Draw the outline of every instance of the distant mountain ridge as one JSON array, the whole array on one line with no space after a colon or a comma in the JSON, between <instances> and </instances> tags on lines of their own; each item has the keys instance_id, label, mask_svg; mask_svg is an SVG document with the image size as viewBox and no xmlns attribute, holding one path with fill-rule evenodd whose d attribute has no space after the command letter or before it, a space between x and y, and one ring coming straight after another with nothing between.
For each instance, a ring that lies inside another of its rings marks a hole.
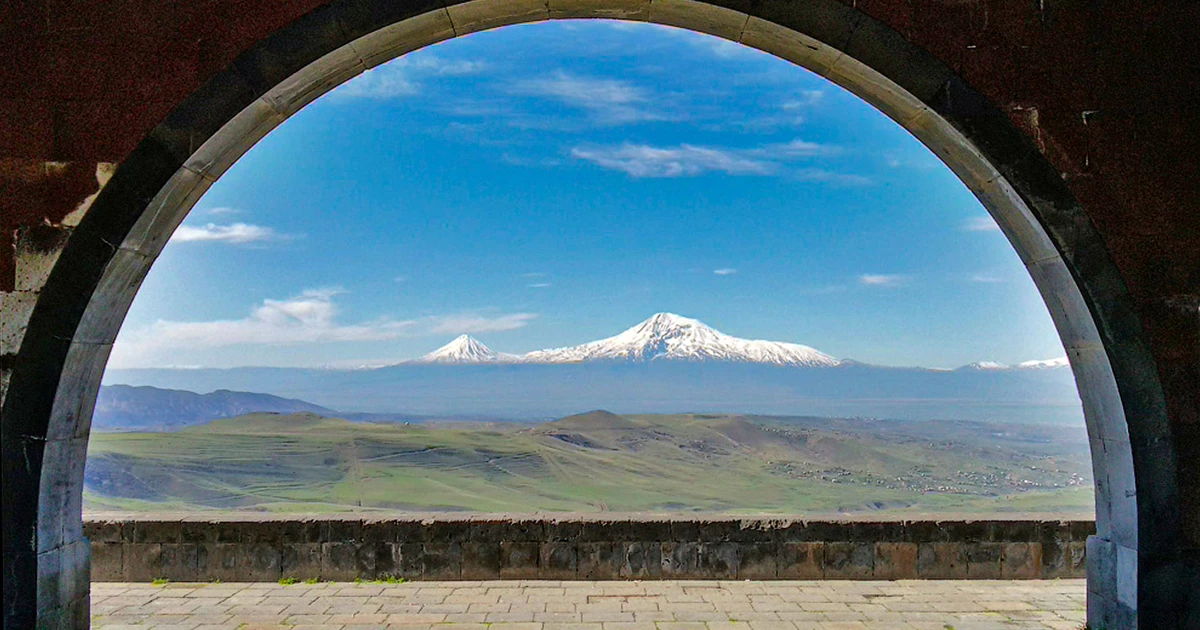
<instances>
[{"instance_id":1,"label":"distant mountain ridge","mask_svg":"<svg viewBox=\"0 0 1200 630\"><path fill-rule=\"evenodd\" d=\"M93 416L93 426L98 429L172 429L255 412L283 413L287 414L305 412L327 415L336 414L333 410L300 400L259 393L243 392L222 389L205 394L175 389L165 389L147 386L112 385L101 387Z\"/></svg>"},{"instance_id":2,"label":"distant mountain ridge","mask_svg":"<svg viewBox=\"0 0 1200 630\"><path fill-rule=\"evenodd\" d=\"M399 365L416 363L472 365L495 364L571 364L595 362L642 363L661 361L746 363L798 367L835 367L847 365L868 365L853 361L838 359L809 346L786 342L744 339L725 334L695 319L666 312L661 312L614 336L574 346L533 351L522 355L498 352L469 335L462 334L444 346L415 360L403 362ZM959 370L1003 370L1050 369L1069 366L1066 357L1053 359L1026 361L1015 366L989 361L982 361L963 366Z\"/></svg>"}]
</instances>

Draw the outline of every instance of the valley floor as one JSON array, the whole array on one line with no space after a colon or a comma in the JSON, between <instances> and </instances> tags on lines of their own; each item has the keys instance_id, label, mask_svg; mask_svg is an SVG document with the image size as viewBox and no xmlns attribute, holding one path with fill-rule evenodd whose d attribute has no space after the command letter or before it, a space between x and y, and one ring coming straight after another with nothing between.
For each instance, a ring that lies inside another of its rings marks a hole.
<instances>
[{"instance_id":1,"label":"valley floor","mask_svg":"<svg viewBox=\"0 0 1200 630\"><path fill-rule=\"evenodd\" d=\"M306 414L252 414L170 432L93 434L90 444L85 481L85 510L136 512L246 510L285 513L374 512L518 512L776 514L1056 513L1087 518L1094 513L1087 441L1081 431L1050 426L1015 426L951 421L907 422L861 419L719 415L618 415L598 411L538 424L459 422L412 424L370 424Z\"/></svg>"},{"instance_id":2,"label":"valley floor","mask_svg":"<svg viewBox=\"0 0 1200 630\"><path fill-rule=\"evenodd\" d=\"M820 630L844 629L907 630L1029 629L1080 630L1085 620L1085 580L1023 581L925 580L889 582L837 581L806 582L718 581L590 582L529 581L293 584L257 583L190 584L96 583L92 586L92 628L279 629L322 628L348 630L379 628L406 630Z\"/></svg>"}]
</instances>

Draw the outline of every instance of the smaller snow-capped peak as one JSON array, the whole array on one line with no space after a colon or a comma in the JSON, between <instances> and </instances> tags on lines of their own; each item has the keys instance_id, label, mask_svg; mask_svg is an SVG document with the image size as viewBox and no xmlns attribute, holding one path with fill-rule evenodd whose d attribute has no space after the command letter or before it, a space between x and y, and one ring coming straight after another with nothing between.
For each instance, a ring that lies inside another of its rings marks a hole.
<instances>
[{"instance_id":1,"label":"smaller snow-capped peak","mask_svg":"<svg viewBox=\"0 0 1200 630\"><path fill-rule=\"evenodd\" d=\"M1019 363L1016 367L1019 369L1048 369L1064 367L1069 367L1069 362L1068 357L1064 356L1056 358L1043 360L1032 360Z\"/></svg>"},{"instance_id":2,"label":"smaller snow-capped peak","mask_svg":"<svg viewBox=\"0 0 1200 630\"><path fill-rule=\"evenodd\" d=\"M420 358L417 362L432 363L486 363L509 362L515 358L510 355L496 352L469 335L463 334L440 348Z\"/></svg>"}]
</instances>

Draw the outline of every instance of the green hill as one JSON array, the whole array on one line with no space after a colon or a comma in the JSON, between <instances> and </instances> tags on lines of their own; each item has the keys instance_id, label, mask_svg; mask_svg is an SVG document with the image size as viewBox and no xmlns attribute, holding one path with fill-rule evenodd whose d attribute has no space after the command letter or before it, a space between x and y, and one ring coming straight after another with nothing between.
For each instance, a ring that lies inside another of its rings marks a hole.
<instances>
[{"instance_id":1,"label":"green hill","mask_svg":"<svg viewBox=\"0 0 1200 630\"><path fill-rule=\"evenodd\" d=\"M243 509L310 512L380 510L500 512L569 511L758 513L781 514L886 511L1005 511L1031 509L1090 514L1092 502L1086 441L1043 426L1002 433L971 423L888 423L831 419L677 415L621 415L596 411L535 425L466 423L411 425L358 423L311 414L251 414L168 433L113 433L93 435L87 464L85 501L88 509Z\"/></svg>"}]
</instances>

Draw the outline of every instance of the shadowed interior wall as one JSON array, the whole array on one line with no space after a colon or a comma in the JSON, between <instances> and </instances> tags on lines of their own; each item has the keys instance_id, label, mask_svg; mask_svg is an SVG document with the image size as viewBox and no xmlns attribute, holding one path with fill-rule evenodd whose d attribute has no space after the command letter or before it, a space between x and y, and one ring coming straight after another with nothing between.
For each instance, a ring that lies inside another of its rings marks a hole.
<instances>
[{"instance_id":1,"label":"shadowed interior wall","mask_svg":"<svg viewBox=\"0 0 1200 630\"><path fill-rule=\"evenodd\" d=\"M79 518L82 470L94 389L125 307L179 215L157 218L151 203L186 162L197 176L185 193L197 196L227 164L197 162L196 152L211 135L266 93L288 96L288 78L309 63L391 23L398 27L378 37L408 49L478 28L553 17L606 15L676 24L759 46L810 67L823 63L832 81L858 81L859 93L920 136L920 103L952 123L1017 190L1061 257L1058 267L1039 266L1020 245L1037 239L1008 231L1055 314L1056 286L1079 284L1087 323L1062 321L1080 309L1059 304L1059 330L1094 330L1095 341L1064 338L1080 383L1116 382L1116 392L1082 390L1097 463L1098 510L1111 506L1088 553L1092 623L1177 627L1200 622L1197 570L1200 527L1200 220L1195 209L1200 168L1195 149L1200 135L1200 57L1189 52L1200 23L1197 3L1174 2L1151 7L1072 2L892 1L841 3L832 0L693 3L613 0L592 3L515 0L439 11L440 3L349 1L161 3L136 0L106 3L10 2L0 8L0 308L0 404L3 408L4 625L86 625L88 546ZM841 53L860 60L907 92L870 91L870 76L837 77ZM225 147L253 141L281 119L279 111L263 111L252 126L229 130ZM337 62L305 86L344 81ZM434 16L456 14L447 30ZM1121 418L1119 428L1095 420Z\"/></svg>"}]
</instances>

